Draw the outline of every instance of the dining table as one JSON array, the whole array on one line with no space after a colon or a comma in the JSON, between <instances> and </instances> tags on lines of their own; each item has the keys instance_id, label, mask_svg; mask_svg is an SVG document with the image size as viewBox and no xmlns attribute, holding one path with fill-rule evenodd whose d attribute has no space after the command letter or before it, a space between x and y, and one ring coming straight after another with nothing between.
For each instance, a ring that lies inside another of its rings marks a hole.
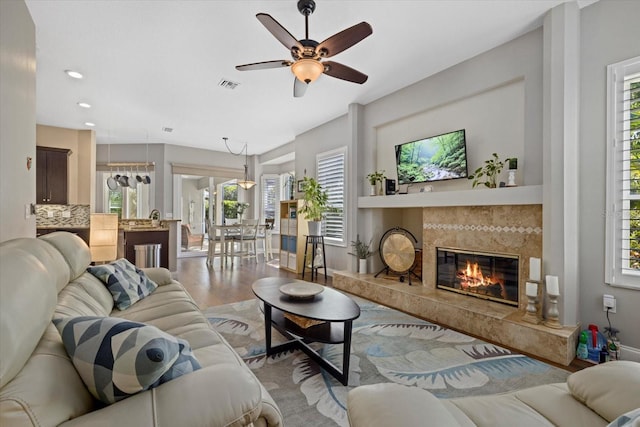
<instances>
[{"instance_id":1,"label":"dining table","mask_svg":"<svg viewBox=\"0 0 640 427\"><path fill-rule=\"evenodd\" d=\"M241 241L244 228L248 225L239 222L237 223L217 224L210 227L209 230L215 230L216 236L215 241L221 243L221 257L226 261L229 256L231 259L231 267L234 263L235 253L235 243ZM267 224L258 224L258 234L267 227ZM221 230L218 235L217 230ZM230 249L227 248L229 244ZM212 244L210 239L210 244Z\"/></svg>"}]
</instances>

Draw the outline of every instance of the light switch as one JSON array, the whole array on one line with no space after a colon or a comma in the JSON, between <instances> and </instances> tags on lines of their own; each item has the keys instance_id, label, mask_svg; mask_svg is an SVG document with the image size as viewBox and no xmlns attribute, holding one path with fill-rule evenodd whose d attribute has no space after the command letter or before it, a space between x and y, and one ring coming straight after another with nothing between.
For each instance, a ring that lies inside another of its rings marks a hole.
<instances>
[{"instance_id":1,"label":"light switch","mask_svg":"<svg viewBox=\"0 0 640 427\"><path fill-rule=\"evenodd\" d=\"M30 218L31 214L31 205L29 204L25 204L25 218Z\"/></svg>"},{"instance_id":2,"label":"light switch","mask_svg":"<svg viewBox=\"0 0 640 427\"><path fill-rule=\"evenodd\" d=\"M54 212L52 211L47 211L47 217L49 218L53 218L54 216Z\"/></svg>"},{"instance_id":3,"label":"light switch","mask_svg":"<svg viewBox=\"0 0 640 427\"><path fill-rule=\"evenodd\" d=\"M71 216L71 212L69 211L63 211L62 213L62 217L65 218L70 218Z\"/></svg>"}]
</instances>

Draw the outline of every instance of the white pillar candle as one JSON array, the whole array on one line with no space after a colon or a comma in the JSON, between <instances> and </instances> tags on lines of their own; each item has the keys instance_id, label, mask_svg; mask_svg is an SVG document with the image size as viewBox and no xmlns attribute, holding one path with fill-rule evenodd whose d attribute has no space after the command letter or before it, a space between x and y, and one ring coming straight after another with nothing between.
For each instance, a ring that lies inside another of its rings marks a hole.
<instances>
[{"instance_id":1,"label":"white pillar candle","mask_svg":"<svg viewBox=\"0 0 640 427\"><path fill-rule=\"evenodd\" d=\"M527 282L526 283L526 295L532 297L538 296L537 295L537 283Z\"/></svg>"},{"instance_id":2,"label":"white pillar candle","mask_svg":"<svg viewBox=\"0 0 640 427\"><path fill-rule=\"evenodd\" d=\"M536 281L540 281L541 279L541 262L540 258L531 257L530 260L530 270L529 277L530 275L530 280Z\"/></svg>"},{"instance_id":3,"label":"white pillar candle","mask_svg":"<svg viewBox=\"0 0 640 427\"><path fill-rule=\"evenodd\" d=\"M547 294L557 296L559 295L559 286L558 277L556 276L547 275L546 278L546 286Z\"/></svg>"}]
</instances>

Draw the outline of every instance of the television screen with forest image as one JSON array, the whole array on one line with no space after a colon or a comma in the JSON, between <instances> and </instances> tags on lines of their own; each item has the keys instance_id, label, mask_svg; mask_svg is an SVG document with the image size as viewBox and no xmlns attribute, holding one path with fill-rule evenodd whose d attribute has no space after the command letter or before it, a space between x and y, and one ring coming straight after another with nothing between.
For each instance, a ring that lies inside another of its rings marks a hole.
<instances>
[{"instance_id":1,"label":"television screen with forest image","mask_svg":"<svg viewBox=\"0 0 640 427\"><path fill-rule=\"evenodd\" d=\"M395 150L398 180L398 184L410 184L462 178L467 178L467 172L465 129L455 131L419 140L396 145Z\"/></svg>"}]
</instances>

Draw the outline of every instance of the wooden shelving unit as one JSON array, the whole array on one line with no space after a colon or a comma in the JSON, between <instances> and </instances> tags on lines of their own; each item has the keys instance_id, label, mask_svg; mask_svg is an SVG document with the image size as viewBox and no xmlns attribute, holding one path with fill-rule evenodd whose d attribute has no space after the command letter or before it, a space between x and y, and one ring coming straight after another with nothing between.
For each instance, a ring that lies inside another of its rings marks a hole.
<instances>
[{"instance_id":1,"label":"wooden shelving unit","mask_svg":"<svg viewBox=\"0 0 640 427\"><path fill-rule=\"evenodd\" d=\"M282 268L297 273L301 273L303 264L305 237L308 232L307 221L298 217L297 210L301 204L301 200L292 200L288 201L280 201L280 268Z\"/></svg>"}]
</instances>

